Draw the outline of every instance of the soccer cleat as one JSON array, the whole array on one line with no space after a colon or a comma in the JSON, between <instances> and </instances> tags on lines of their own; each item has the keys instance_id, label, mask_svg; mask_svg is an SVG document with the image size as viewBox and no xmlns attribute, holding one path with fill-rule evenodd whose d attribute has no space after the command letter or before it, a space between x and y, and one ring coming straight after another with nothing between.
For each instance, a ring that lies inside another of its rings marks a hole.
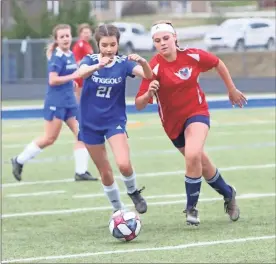
<instances>
[{"instance_id":1,"label":"soccer cleat","mask_svg":"<svg viewBox=\"0 0 276 264\"><path fill-rule=\"evenodd\" d=\"M184 213L186 213L186 221L187 225L193 225L198 226L200 224L200 220L198 214L199 214L197 209L193 207L194 208L184 210Z\"/></svg>"},{"instance_id":2,"label":"soccer cleat","mask_svg":"<svg viewBox=\"0 0 276 264\"><path fill-rule=\"evenodd\" d=\"M22 179L21 175L22 173L23 168L23 164L18 163L17 161L17 157L15 157L11 159L12 167L12 172L13 174L16 179L16 180L21 181Z\"/></svg>"},{"instance_id":3,"label":"soccer cleat","mask_svg":"<svg viewBox=\"0 0 276 264\"><path fill-rule=\"evenodd\" d=\"M97 178L93 176L87 171L85 173L81 174L76 173L75 176L75 181L98 181L98 178Z\"/></svg>"},{"instance_id":4,"label":"soccer cleat","mask_svg":"<svg viewBox=\"0 0 276 264\"><path fill-rule=\"evenodd\" d=\"M240 215L240 210L237 204L236 199L236 192L235 188L230 186L232 189L232 197L231 199L227 198L224 198L224 207L225 211L229 216L229 218L233 221L237 221L239 219Z\"/></svg>"},{"instance_id":5,"label":"soccer cleat","mask_svg":"<svg viewBox=\"0 0 276 264\"><path fill-rule=\"evenodd\" d=\"M130 194L128 193L129 196L132 200L138 213L142 214L146 212L147 210L147 204L145 200L141 195L141 193L145 188L146 187L141 188L143 189L137 190L133 193Z\"/></svg>"}]
</instances>

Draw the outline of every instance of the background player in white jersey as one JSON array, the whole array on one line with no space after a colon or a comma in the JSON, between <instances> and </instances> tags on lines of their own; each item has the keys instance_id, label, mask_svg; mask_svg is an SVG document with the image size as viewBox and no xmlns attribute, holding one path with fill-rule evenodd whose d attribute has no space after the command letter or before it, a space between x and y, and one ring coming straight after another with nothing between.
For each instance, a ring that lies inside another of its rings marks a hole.
<instances>
[{"instance_id":1,"label":"background player in white jersey","mask_svg":"<svg viewBox=\"0 0 276 264\"><path fill-rule=\"evenodd\" d=\"M48 87L44 105L44 110L45 128L44 135L33 141L16 157L12 158L13 174L18 181L21 181L22 177L21 177L23 166L26 162L40 153L45 148L53 144L58 137L64 120L77 139L78 129L78 123L76 119L77 111L77 104L74 92L74 85L76 85L73 80L77 77L76 73L77 65L74 56L70 49L72 39L70 26L66 24L58 24L53 30L54 43L49 44L47 49L48 67ZM87 171L89 155L83 143L78 140L75 145L74 155L75 159L75 180L98 180Z\"/></svg>"},{"instance_id":2,"label":"background player in white jersey","mask_svg":"<svg viewBox=\"0 0 276 264\"><path fill-rule=\"evenodd\" d=\"M86 145L92 159L96 165L100 173L104 190L115 211L123 208L120 198L118 187L114 179L112 169L108 160L105 144L105 137L110 145L127 190L128 195L132 200L138 213L145 213L147 209L147 205L136 185L136 176L131 163L126 131L126 125L127 121L125 96L126 80L127 76L138 76L144 78L152 78L152 73L151 68L145 59L135 54L124 56L117 55L118 53L120 34L119 30L113 25L103 25L96 29L95 38L99 47L100 53L86 56L81 62L79 72L80 76L85 78L80 101L80 128L79 137Z\"/></svg>"}]
</instances>

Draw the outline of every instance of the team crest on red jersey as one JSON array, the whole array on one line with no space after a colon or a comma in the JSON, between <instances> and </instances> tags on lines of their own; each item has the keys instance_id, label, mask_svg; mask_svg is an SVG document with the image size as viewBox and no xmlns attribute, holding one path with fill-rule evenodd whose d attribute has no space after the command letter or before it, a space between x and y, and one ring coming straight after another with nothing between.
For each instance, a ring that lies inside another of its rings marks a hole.
<instances>
[{"instance_id":1,"label":"team crest on red jersey","mask_svg":"<svg viewBox=\"0 0 276 264\"><path fill-rule=\"evenodd\" d=\"M176 73L174 74L179 77L179 78L183 80L187 80L191 77L192 73L192 68L190 68L186 67L181 69Z\"/></svg>"}]
</instances>

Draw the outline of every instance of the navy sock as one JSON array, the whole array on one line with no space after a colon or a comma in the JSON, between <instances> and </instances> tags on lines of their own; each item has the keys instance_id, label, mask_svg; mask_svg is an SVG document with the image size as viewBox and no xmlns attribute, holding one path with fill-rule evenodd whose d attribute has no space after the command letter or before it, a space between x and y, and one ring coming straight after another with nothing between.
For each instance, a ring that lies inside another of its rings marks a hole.
<instances>
[{"instance_id":1,"label":"navy sock","mask_svg":"<svg viewBox=\"0 0 276 264\"><path fill-rule=\"evenodd\" d=\"M185 182L187 199L187 204L186 208L189 209L196 207L199 197L201 186L202 179L201 176L197 178L193 178L189 177L186 174L185 178Z\"/></svg>"},{"instance_id":2,"label":"navy sock","mask_svg":"<svg viewBox=\"0 0 276 264\"><path fill-rule=\"evenodd\" d=\"M216 170L216 174L209 180L207 180L207 183L215 190L220 194L224 196L224 198L232 198L232 188L227 184L226 183L219 172L217 168Z\"/></svg>"}]
</instances>

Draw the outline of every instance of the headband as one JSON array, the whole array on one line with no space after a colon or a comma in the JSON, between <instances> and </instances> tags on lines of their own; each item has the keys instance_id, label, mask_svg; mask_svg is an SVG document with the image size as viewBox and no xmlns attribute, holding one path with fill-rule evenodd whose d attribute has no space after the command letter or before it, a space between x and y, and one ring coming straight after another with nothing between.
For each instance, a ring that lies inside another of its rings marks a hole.
<instances>
[{"instance_id":1,"label":"headband","mask_svg":"<svg viewBox=\"0 0 276 264\"><path fill-rule=\"evenodd\" d=\"M163 24L158 24L153 26L151 29L151 36L153 37L155 33L162 32L169 32L173 34L175 34L175 31L173 27L169 24L161 23Z\"/></svg>"}]
</instances>

